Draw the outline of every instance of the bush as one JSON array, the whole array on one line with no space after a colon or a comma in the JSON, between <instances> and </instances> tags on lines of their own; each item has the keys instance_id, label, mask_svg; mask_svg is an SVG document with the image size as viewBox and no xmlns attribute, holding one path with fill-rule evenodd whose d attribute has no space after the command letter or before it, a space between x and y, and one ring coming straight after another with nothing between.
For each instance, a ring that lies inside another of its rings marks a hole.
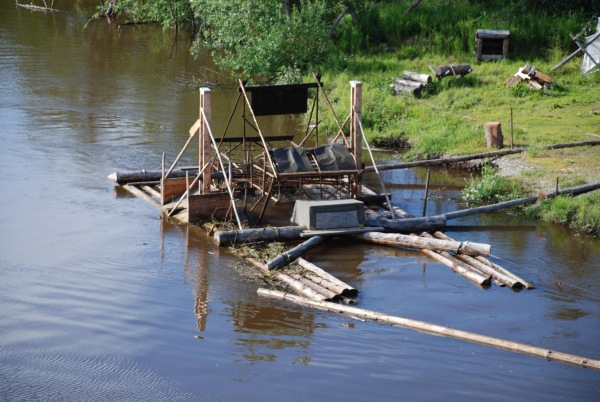
<instances>
[{"instance_id":1,"label":"bush","mask_svg":"<svg viewBox=\"0 0 600 402\"><path fill-rule=\"evenodd\" d=\"M523 195L521 187L516 181L499 176L496 170L487 162L482 168L480 177L476 178L470 179L467 186L461 192L461 196L465 201L476 202L500 202L519 198Z\"/></svg>"}]
</instances>

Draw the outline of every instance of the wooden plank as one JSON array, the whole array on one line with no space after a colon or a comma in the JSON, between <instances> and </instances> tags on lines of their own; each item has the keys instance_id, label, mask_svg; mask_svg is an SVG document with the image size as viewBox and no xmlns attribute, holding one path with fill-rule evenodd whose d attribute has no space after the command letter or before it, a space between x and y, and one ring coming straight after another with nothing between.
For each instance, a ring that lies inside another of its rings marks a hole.
<instances>
[{"instance_id":1,"label":"wooden plank","mask_svg":"<svg viewBox=\"0 0 600 402\"><path fill-rule=\"evenodd\" d=\"M161 201L162 205L164 205L172 200L173 196L178 197L185 193L187 189L187 183L185 177L180 177L176 178L168 178L163 180L161 187ZM196 184L195 188L199 188Z\"/></svg>"},{"instance_id":2,"label":"wooden plank","mask_svg":"<svg viewBox=\"0 0 600 402\"><path fill-rule=\"evenodd\" d=\"M511 341L451 328L421 321L386 314L364 309L327 302L320 302L286 293L259 288L257 292L259 296L281 299L304 306L332 312L346 314L353 317L360 317L395 326L419 331L420 332L462 340L513 352L525 354L541 358L595 370L600 370L600 360L587 358Z\"/></svg>"},{"instance_id":3,"label":"wooden plank","mask_svg":"<svg viewBox=\"0 0 600 402\"><path fill-rule=\"evenodd\" d=\"M188 217L188 222L195 222L203 218L212 217L224 218L231 204L231 202L229 194L225 192L220 192L218 193L211 193L188 196L188 207L187 211Z\"/></svg>"}]
</instances>

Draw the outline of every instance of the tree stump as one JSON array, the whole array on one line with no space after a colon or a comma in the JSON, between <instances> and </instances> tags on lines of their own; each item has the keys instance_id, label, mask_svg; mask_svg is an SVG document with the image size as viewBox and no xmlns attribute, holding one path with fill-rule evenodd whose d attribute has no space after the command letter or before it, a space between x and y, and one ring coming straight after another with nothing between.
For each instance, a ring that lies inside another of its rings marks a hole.
<instances>
[{"instance_id":1,"label":"tree stump","mask_svg":"<svg viewBox=\"0 0 600 402\"><path fill-rule=\"evenodd\" d=\"M484 129L487 147L488 148L503 148L503 136L501 128L501 122L490 122L485 124L484 125Z\"/></svg>"}]
</instances>

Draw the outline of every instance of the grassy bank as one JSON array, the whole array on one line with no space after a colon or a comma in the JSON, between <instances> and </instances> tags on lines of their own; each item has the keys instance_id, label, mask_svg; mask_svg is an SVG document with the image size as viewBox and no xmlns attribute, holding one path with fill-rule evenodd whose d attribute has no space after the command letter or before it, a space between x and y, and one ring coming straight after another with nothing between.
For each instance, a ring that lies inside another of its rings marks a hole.
<instances>
[{"instance_id":1,"label":"grassy bank","mask_svg":"<svg viewBox=\"0 0 600 402\"><path fill-rule=\"evenodd\" d=\"M363 81L363 123L366 133L373 143L407 148L405 159L476 153L486 150L483 124L492 121L501 121L506 146L528 147L529 151L524 155L512 157L511 161L526 168L514 170L511 175L528 192L542 191L555 183L558 178L562 186L600 181L600 146L541 152L542 145L600 139L600 72L583 76L580 71L581 57L576 58L552 73L553 83L549 92L533 90L523 83L513 87L505 86L506 81L527 63L546 73L576 48L568 33L578 33L590 17L582 15L551 17L507 8L491 9L477 5L430 1L408 14L404 14L405 4L387 4L365 16L358 28L346 21L339 44L355 54L338 66L333 66L322 74L327 91L339 115L345 115L349 109L349 80ZM389 85L406 70L432 74L428 67L449 64L471 64L473 72L463 77L452 77L434 81L419 99L409 94L394 95ZM476 29L505 29L511 32L508 60L477 62L473 54ZM577 214L570 212L567 219L552 217L546 211L550 203L538 211L541 218L570 225ZM597 196L583 196L581 203L593 211L600 210ZM335 124L331 119L324 122L330 133L335 132ZM591 230L584 225L586 231L600 233L600 223L595 223ZM597 216L597 212L585 212L583 217ZM436 7L446 7L448 12L440 13Z\"/></svg>"}]
</instances>

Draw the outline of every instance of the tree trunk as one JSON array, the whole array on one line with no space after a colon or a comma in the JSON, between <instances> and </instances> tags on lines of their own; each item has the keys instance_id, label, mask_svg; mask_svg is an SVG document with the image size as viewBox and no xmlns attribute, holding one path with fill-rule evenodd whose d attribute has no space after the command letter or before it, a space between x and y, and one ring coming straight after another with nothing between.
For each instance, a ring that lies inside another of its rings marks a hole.
<instances>
[{"instance_id":1,"label":"tree trunk","mask_svg":"<svg viewBox=\"0 0 600 402\"><path fill-rule=\"evenodd\" d=\"M302 226L289 226L285 227L280 227L262 228L238 230L222 231L215 232L214 237L214 243L219 246L224 247L233 246L237 244L263 242L282 241L299 240L301 234L306 228Z\"/></svg>"},{"instance_id":2,"label":"tree trunk","mask_svg":"<svg viewBox=\"0 0 600 402\"><path fill-rule=\"evenodd\" d=\"M501 122L490 122L485 124L484 125L484 129L486 141L487 148L503 148L503 136L501 128Z\"/></svg>"}]
</instances>

